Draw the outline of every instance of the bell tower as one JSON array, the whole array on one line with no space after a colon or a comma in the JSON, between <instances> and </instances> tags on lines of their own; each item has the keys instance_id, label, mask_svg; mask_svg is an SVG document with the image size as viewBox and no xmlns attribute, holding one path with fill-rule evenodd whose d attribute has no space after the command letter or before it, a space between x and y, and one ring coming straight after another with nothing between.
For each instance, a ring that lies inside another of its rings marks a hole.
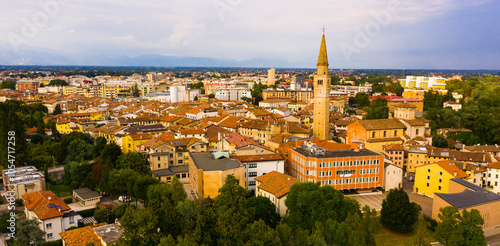
<instances>
[{"instance_id":1,"label":"bell tower","mask_svg":"<svg viewBox=\"0 0 500 246\"><path fill-rule=\"evenodd\" d=\"M329 127L329 109L330 89L331 79L328 73L328 60L324 30L323 28L323 33L320 48L317 66L317 71L314 75L314 103L313 126L313 135L321 140L330 140Z\"/></svg>"}]
</instances>

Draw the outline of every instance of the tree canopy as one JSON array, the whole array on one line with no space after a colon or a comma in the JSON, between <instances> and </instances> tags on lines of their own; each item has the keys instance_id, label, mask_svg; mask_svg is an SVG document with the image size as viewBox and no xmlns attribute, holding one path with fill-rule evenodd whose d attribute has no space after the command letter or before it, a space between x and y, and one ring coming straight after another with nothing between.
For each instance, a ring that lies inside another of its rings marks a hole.
<instances>
[{"instance_id":1,"label":"tree canopy","mask_svg":"<svg viewBox=\"0 0 500 246\"><path fill-rule=\"evenodd\" d=\"M386 198L383 200L381 212L381 224L393 230L401 232L408 232L412 231L414 225L418 220L418 216L422 208L418 204L409 201L408 195L402 188L396 189L390 190Z\"/></svg>"}]
</instances>

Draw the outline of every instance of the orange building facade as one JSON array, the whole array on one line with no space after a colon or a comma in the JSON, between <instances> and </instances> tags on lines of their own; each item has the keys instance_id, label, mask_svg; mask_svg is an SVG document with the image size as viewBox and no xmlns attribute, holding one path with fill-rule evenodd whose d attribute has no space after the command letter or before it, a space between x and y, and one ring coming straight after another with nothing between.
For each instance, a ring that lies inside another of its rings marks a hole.
<instances>
[{"instance_id":1,"label":"orange building facade","mask_svg":"<svg viewBox=\"0 0 500 246\"><path fill-rule=\"evenodd\" d=\"M297 148L291 149L289 154L291 165L291 175L301 181L318 182L322 185L330 185L339 190L368 190L383 186L384 156L368 149L326 150L319 147L311 143L307 143Z\"/></svg>"}]
</instances>

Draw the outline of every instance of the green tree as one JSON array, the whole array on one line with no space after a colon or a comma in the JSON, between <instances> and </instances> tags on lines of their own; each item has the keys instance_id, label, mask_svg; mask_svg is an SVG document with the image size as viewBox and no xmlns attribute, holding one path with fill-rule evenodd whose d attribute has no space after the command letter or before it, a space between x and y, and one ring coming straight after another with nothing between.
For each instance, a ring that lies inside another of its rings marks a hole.
<instances>
[{"instance_id":1,"label":"green tree","mask_svg":"<svg viewBox=\"0 0 500 246\"><path fill-rule=\"evenodd\" d=\"M385 199L383 200L381 212L381 221L383 225L393 230L400 232L407 232L412 231L413 225L417 222L419 213L421 211L421 207L417 204L409 201L408 194L401 188L399 189L394 189L390 191Z\"/></svg>"},{"instance_id":2,"label":"green tree","mask_svg":"<svg viewBox=\"0 0 500 246\"><path fill-rule=\"evenodd\" d=\"M94 158L101 155L102 150L103 150L107 143L107 139L101 136L95 139L95 144L93 148L93 156Z\"/></svg>"},{"instance_id":3,"label":"green tree","mask_svg":"<svg viewBox=\"0 0 500 246\"><path fill-rule=\"evenodd\" d=\"M62 114L62 110L60 104L57 104L55 108L54 107L53 115L57 115Z\"/></svg>"},{"instance_id":4,"label":"green tree","mask_svg":"<svg viewBox=\"0 0 500 246\"><path fill-rule=\"evenodd\" d=\"M252 95L254 105L258 105L258 101L259 102L263 100L263 95L262 91L268 88L268 86L259 82L258 83L254 83L252 88L251 91L251 97Z\"/></svg>"},{"instance_id":5,"label":"green tree","mask_svg":"<svg viewBox=\"0 0 500 246\"><path fill-rule=\"evenodd\" d=\"M460 221L459 225L462 233L462 238L464 239L463 244L466 245L473 245L480 246L487 245L485 239L484 232L481 226L484 225L484 220L481 215L477 209L473 209L468 211L464 209L460 217Z\"/></svg>"},{"instance_id":6,"label":"green tree","mask_svg":"<svg viewBox=\"0 0 500 246\"><path fill-rule=\"evenodd\" d=\"M214 93L210 93L212 94L209 94L208 98L213 99L211 98L215 98L215 94Z\"/></svg>"},{"instance_id":7,"label":"green tree","mask_svg":"<svg viewBox=\"0 0 500 246\"><path fill-rule=\"evenodd\" d=\"M120 241L126 245L153 245L158 242L159 238L158 227L158 219L155 212L151 211L147 208L140 210L135 209L129 207L124 214L120 220L120 224L125 230L120 239Z\"/></svg>"},{"instance_id":8,"label":"green tree","mask_svg":"<svg viewBox=\"0 0 500 246\"><path fill-rule=\"evenodd\" d=\"M0 88L3 89L9 89L16 90L16 83L15 81L5 80L3 81L2 82Z\"/></svg>"},{"instance_id":9,"label":"green tree","mask_svg":"<svg viewBox=\"0 0 500 246\"><path fill-rule=\"evenodd\" d=\"M248 103L252 103L252 98L245 97L241 97L241 101L242 100Z\"/></svg>"},{"instance_id":10,"label":"green tree","mask_svg":"<svg viewBox=\"0 0 500 246\"><path fill-rule=\"evenodd\" d=\"M276 207L271 201L268 197L260 196L255 197L251 197L247 199L247 206L254 209L255 213L255 221L259 220L259 219L263 220L266 224L272 228L276 228L277 225L281 219L280 215L276 211Z\"/></svg>"},{"instance_id":11,"label":"green tree","mask_svg":"<svg viewBox=\"0 0 500 246\"><path fill-rule=\"evenodd\" d=\"M387 105L388 102L386 98L379 97L378 98L372 101L369 109L367 114L365 115L364 119L387 119L389 116L389 108Z\"/></svg>"},{"instance_id":12,"label":"green tree","mask_svg":"<svg viewBox=\"0 0 500 246\"><path fill-rule=\"evenodd\" d=\"M138 97L140 96L140 92L137 84L136 82L132 88L132 96L134 97Z\"/></svg>"},{"instance_id":13,"label":"green tree","mask_svg":"<svg viewBox=\"0 0 500 246\"><path fill-rule=\"evenodd\" d=\"M87 160L91 158L92 150L92 146L87 144L84 140L80 139L75 139L69 144L68 149L68 160L71 161L82 162L83 160Z\"/></svg>"},{"instance_id":14,"label":"green tree","mask_svg":"<svg viewBox=\"0 0 500 246\"><path fill-rule=\"evenodd\" d=\"M330 186L324 186L320 187L319 183L305 182L301 183L296 183L292 185L285 201L285 204L288 209L288 215L284 218L284 222L288 224L292 229L300 228L309 230L313 228L315 222L318 221L324 222L329 218L340 222L345 220L349 213L357 213L359 209L359 205L356 200L345 198L343 194L339 191Z\"/></svg>"},{"instance_id":15,"label":"green tree","mask_svg":"<svg viewBox=\"0 0 500 246\"><path fill-rule=\"evenodd\" d=\"M243 245L243 238L240 236L243 232L250 221L252 221L252 212L247 209L246 202L246 198L248 195L248 191L243 187L239 185L239 180L232 175L227 175L224 185L219 190L219 194L215 199L215 204L217 219L217 225L216 230L218 235L217 240L218 245Z\"/></svg>"},{"instance_id":16,"label":"green tree","mask_svg":"<svg viewBox=\"0 0 500 246\"><path fill-rule=\"evenodd\" d=\"M429 238L430 237L430 233L428 227L430 227L430 223L426 220L424 215L420 214L417 222L415 225L414 232L415 230L414 243L415 245L420 246L429 245L428 237Z\"/></svg>"},{"instance_id":17,"label":"green tree","mask_svg":"<svg viewBox=\"0 0 500 246\"><path fill-rule=\"evenodd\" d=\"M359 107L368 107L370 106L369 95L364 92L360 92L355 95L355 100Z\"/></svg>"},{"instance_id":18,"label":"green tree","mask_svg":"<svg viewBox=\"0 0 500 246\"><path fill-rule=\"evenodd\" d=\"M456 245L460 245L464 240L459 229L459 224L460 222L458 208L450 206L438 209L440 212L437 217L441 220L438 224L436 228L435 235L439 242L445 246Z\"/></svg>"},{"instance_id":19,"label":"green tree","mask_svg":"<svg viewBox=\"0 0 500 246\"><path fill-rule=\"evenodd\" d=\"M446 139L443 135L438 134L434 134L432 140L432 146L440 148L448 148L448 143Z\"/></svg>"},{"instance_id":20,"label":"green tree","mask_svg":"<svg viewBox=\"0 0 500 246\"><path fill-rule=\"evenodd\" d=\"M249 225L243 234L244 239L245 243L244 245L270 245L281 246L281 244L278 232L273 229L267 225L264 221L258 220Z\"/></svg>"},{"instance_id":21,"label":"green tree","mask_svg":"<svg viewBox=\"0 0 500 246\"><path fill-rule=\"evenodd\" d=\"M276 227L276 231L278 232L279 238L283 246L289 246L290 244L290 240L292 232L292 230L287 224L283 223L284 224L281 224Z\"/></svg>"},{"instance_id":22,"label":"green tree","mask_svg":"<svg viewBox=\"0 0 500 246\"><path fill-rule=\"evenodd\" d=\"M104 164L105 165L110 164L112 169L116 166L116 162L122 153L120 146L113 142L112 143L106 144L102 150L100 158L100 162Z\"/></svg>"},{"instance_id":23,"label":"green tree","mask_svg":"<svg viewBox=\"0 0 500 246\"><path fill-rule=\"evenodd\" d=\"M21 220L16 222L16 238L15 245L21 246L32 245L41 245L41 243L45 241L45 232L41 230L39 226L40 222L34 219L30 220Z\"/></svg>"},{"instance_id":24,"label":"green tree","mask_svg":"<svg viewBox=\"0 0 500 246\"><path fill-rule=\"evenodd\" d=\"M140 154L140 153L131 151L126 153L119 156L117 160L117 166L116 166L118 169L127 168L135 171L141 174L146 175L150 174L150 170L148 167L149 165L147 160Z\"/></svg>"}]
</instances>

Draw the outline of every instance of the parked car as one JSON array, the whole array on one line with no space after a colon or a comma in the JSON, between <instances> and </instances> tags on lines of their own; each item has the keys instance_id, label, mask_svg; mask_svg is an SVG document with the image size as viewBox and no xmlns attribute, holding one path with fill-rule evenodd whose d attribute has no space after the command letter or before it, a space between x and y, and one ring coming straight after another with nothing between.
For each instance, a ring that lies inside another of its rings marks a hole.
<instances>
[{"instance_id":1,"label":"parked car","mask_svg":"<svg viewBox=\"0 0 500 246\"><path fill-rule=\"evenodd\" d=\"M126 196L119 196L118 200L121 202L127 202L131 201L130 197Z\"/></svg>"}]
</instances>

